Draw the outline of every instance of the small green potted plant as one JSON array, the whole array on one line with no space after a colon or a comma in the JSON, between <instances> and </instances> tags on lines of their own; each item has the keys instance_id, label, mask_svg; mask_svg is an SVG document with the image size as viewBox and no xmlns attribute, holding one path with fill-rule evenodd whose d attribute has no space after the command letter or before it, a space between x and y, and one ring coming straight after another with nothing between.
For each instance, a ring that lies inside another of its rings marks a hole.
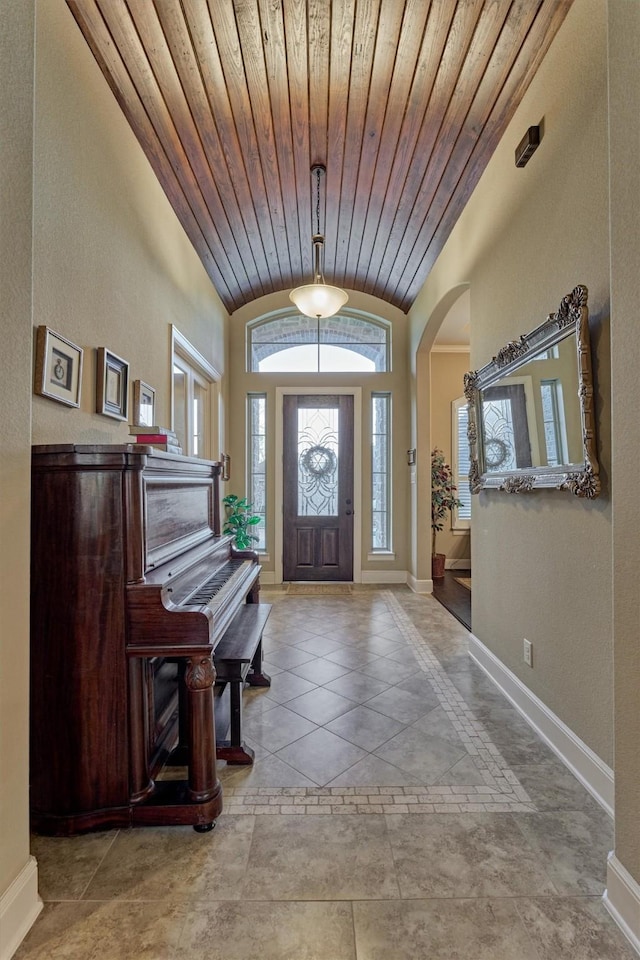
<instances>
[{"instance_id":1,"label":"small green potted plant","mask_svg":"<svg viewBox=\"0 0 640 960\"><path fill-rule=\"evenodd\" d=\"M261 517L251 513L252 505L246 498L240 498L234 493L223 498L226 515L223 532L234 536L234 546L241 550L253 549L253 542L259 541L259 537L249 529L261 522Z\"/></svg>"},{"instance_id":2,"label":"small green potted plant","mask_svg":"<svg viewBox=\"0 0 640 960\"><path fill-rule=\"evenodd\" d=\"M432 543L432 579L440 579L444 577L446 554L436 553L436 533L444 529L444 522L448 514L457 507L462 506L462 501L455 496L457 488L453 481L453 474L450 465L446 463L444 453L439 448L434 448L431 453L431 484L432 494L431 509Z\"/></svg>"}]
</instances>

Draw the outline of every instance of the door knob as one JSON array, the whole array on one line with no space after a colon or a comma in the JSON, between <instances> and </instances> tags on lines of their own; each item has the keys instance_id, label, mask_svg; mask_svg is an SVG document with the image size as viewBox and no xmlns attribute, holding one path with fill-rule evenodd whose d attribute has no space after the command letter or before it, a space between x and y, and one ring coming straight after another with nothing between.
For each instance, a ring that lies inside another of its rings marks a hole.
<instances>
[{"instance_id":1,"label":"door knob","mask_svg":"<svg viewBox=\"0 0 640 960\"><path fill-rule=\"evenodd\" d=\"M352 515L352 511L351 510L347 510L346 513L347 516L351 516Z\"/></svg>"}]
</instances>

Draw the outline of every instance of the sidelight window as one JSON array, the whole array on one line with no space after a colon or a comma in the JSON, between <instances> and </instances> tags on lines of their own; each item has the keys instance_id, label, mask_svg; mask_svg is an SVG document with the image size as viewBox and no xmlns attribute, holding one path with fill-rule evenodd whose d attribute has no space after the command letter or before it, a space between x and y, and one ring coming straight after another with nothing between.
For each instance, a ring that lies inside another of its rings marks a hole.
<instances>
[{"instance_id":1,"label":"sidelight window","mask_svg":"<svg viewBox=\"0 0 640 960\"><path fill-rule=\"evenodd\" d=\"M562 390L562 385L560 379L546 379L541 381L540 387L547 465L552 466L558 466L569 462L567 450L566 428Z\"/></svg>"},{"instance_id":2,"label":"sidelight window","mask_svg":"<svg viewBox=\"0 0 640 960\"><path fill-rule=\"evenodd\" d=\"M371 457L372 536L371 545L372 551L386 552L391 551L391 517L390 510L391 482L390 459L391 395L387 393L373 393L371 399L372 438Z\"/></svg>"},{"instance_id":3,"label":"sidelight window","mask_svg":"<svg viewBox=\"0 0 640 960\"><path fill-rule=\"evenodd\" d=\"M248 394L248 428L247 432L248 446L247 460L248 468L247 486L249 502L252 504L251 513L261 517L262 522L254 527L251 531L260 538L255 547L259 552L266 552L266 465L267 449L266 421L267 405L266 394Z\"/></svg>"}]
</instances>

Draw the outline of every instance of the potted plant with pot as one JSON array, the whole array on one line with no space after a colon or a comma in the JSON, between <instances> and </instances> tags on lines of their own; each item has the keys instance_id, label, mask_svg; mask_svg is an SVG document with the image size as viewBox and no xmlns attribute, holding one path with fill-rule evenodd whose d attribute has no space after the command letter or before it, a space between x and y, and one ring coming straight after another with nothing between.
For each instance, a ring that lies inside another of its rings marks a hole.
<instances>
[{"instance_id":1,"label":"potted plant with pot","mask_svg":"<svg viewBox=\"0 0 640 960\"><path fill-rule=\"evenodd\" d=\"M432 579L440 579L444 577L446 554L436 553L436 532L444 530L444 522L448 514L457 507L462 506L462 501L455 496L457 488L453 481L453 474L450 465L446 463L444 453L439 448L434 448L431 453L431 484L432 494L431 509L432 543Z\"/></svg>"},{"instance_id":2,"label":"potted plant with pot","mask_svg":"<svg viewBox=\"0 0 640 960\"><path fill-rule=\"evenodd\" d=\"M251 513L252 505L246 498L240 498L234 493L223 498L226 515L223 532L234 536L234 546L240 550L253 549L253 542L259 541L259 537L251 532L251 528L261 522L261 517Z\"/></svg>"}]
</instances>

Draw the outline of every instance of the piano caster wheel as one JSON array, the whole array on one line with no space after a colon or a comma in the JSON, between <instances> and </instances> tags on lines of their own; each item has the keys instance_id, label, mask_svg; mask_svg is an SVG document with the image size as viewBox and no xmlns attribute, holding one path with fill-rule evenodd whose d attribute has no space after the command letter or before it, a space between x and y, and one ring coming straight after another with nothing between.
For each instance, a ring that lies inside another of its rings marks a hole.
<instances>
[{"instance_id":1,"label":"piano caster wheel","mask_svg":"<svg viewBox=\"0 0 640 960\"><path fill-rule=\"evenodd\" d=\"M195 832L202 833L210 832L215 826L216 821L211 821L213 822L202 824L194 824L193 828Z\"/></svg>"}]
</instances>

